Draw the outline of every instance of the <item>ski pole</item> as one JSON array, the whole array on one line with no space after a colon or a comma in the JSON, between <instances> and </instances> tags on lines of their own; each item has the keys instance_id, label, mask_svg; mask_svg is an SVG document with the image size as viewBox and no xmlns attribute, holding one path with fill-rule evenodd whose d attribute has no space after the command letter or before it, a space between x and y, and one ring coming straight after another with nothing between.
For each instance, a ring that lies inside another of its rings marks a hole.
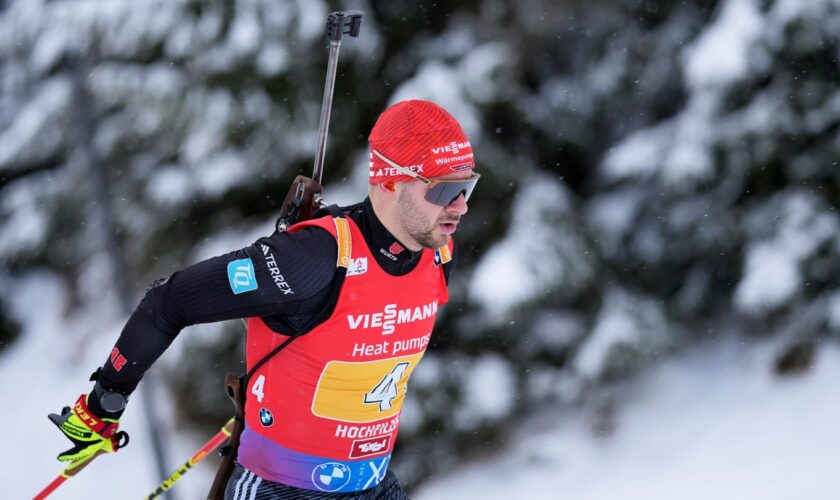
<instances>
[{"instance_id":1,"label":"ski pole","mask_svg":"<svg viewBox=\"0 0 840 500\"><path fill-rule=\"evenodd\" d=\"M44 499L52 493L69 478L74 476L92 462L97 457L101 454L106 453L100 451L87 460L78 465L72 464L68 465L55 479L33 498L33 500L40 500Z\"/></svg>"},{"instance_id":2,"label":"ski pole","mask_svg":"<svg viewBox=\"0 0 840 500\"><path fill-rule=\"evenodd\" d=\"M69 476L64 476L63 473L58 476L46 487L39 493L34 497L34 500L40 500L44 499L48 496L60 486Z\"/></svg>"},{"instance_id":3,"label":"ski pole","mask_svg":"<svg viewBox=\"0 0 840 500\"><path fill-rule=\"evenodd\" d=\"M71 463L51 482L40 492L32 500L42 500L52 493L69 478L74 476L91 463L95 458L107 452L99 449L93 456L79 463ZM123 431L119 431L115 436L116 441L113 448L115 452L129 443L129 437L127 433Z\"/></svg>"},{"instance_id":4,"label":"ski pole","mask_svg":"<svg viewBox=\"0 0 840 500\"><path fill-rule=\"evenodd\" d=\"M234 418L230 418L223 427L177 470L165 480L149 495L144 499L151 500L155 498L171 488L174 483L178 480L196 464L224 442L231 434L231 430L234 424Z\"/></svg>"},{"instance_id":5,"label":"ski pole","mask_svg":"<svg viewBox=\"0 0 840 500\"><path fill-rule=\"evenodd\" d=\"M57 489L60 485L64 483L69 476L65 476L63 472L48 485L40 492L34 497L34 500L40 500L44 499Z\"/></svg>"}]
</instances>

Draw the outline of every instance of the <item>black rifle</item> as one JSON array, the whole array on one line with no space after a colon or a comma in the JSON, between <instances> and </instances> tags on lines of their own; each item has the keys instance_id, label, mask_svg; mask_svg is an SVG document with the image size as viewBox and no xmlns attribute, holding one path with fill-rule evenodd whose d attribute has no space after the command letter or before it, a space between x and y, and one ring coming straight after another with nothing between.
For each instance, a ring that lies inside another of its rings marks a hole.
<instances>
[{"instance_id":1,"label":"black rifle","mask_svg":"<svg viewBox=\"0 0 840 500\"><path fill-rule=\"evenodd\" d=\"M308 220L315 211L324 206L322 181L327 135L330 118L340 44L344 34L354 37L358 37L363 12L356 10L329 13L327 20L327 34L330 46L328 65L320 118L318 142L314 162L313 174L311 178L299 175L295 179L282 205L276 228L281 233L296 222Z\"/></svg>"}]
</instances>

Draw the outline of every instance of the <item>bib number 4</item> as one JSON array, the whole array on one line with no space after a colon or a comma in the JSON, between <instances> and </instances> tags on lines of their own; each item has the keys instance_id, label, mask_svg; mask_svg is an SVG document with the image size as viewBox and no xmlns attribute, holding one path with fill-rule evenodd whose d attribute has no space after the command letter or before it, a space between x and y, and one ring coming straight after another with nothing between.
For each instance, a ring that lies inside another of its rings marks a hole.
<instances>
[{"instance_id":1,"label":"bib number 4","mask_svg":"<svg viewBox=\"0 0 840 500\"><path fill-rule=\"evenodd\" d=\"M365 394L364 402L368 404L379 404L379 411L385 411L391 408L394 400L399 394L398 391L399 383L410 364L409 362L401 362L396 365L391 372L384 377L371 391Z\"/></svg>"},{"instance_id":2,"label":"bib number 4","mask_svg":"<svg viewBox=\"0 0 840 500\"><path fill-rule=\"evenodd\" d=\"M315 416L347 422L363 423L377 421L399 414L406 391L408 380L412 372L422 357L422 352L408 356L368 361L331 361L326 364L315 388L311 411Z\"/></svg>"},{"instance_id":3,"label":"bib number 4","mask_svg":"<svg viewBox=\"0 0 840 500\"><path fill-rule=\"evenodd\" d=\"M250 392L256 396L258 402L263 403L264 393L265 375L260 375L256 380L253 385Z\"/></svg>"}]
</instances>

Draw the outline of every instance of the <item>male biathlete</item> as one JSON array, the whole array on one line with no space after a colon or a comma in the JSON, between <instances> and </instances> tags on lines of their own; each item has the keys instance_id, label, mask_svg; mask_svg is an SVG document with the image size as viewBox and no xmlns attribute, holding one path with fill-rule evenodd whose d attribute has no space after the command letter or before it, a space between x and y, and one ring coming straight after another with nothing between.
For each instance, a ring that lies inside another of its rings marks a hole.
<instances>
[{"instance_id":1,"label":"male biathlete","mask_svg":"<svg viewBox=\"0 0 840 500\"><path fill-rule=\"evenodd\" d=\"M195 264L153 284L129 319L104 365L93 374L94 389L50 419L75 445L58 456L59 460L81 463L118 448L118 420L142 376L182 330L189 325L247 317L246 358L248 370L291 336L295 339L247 377L244 429L237 452L237 462L225 489L225 499L324 498L384 499L407 498L388 466L397 435L408 380L427 347L438 308L448 300L447 283L457 256L452 236L467 208L467 201L478 180L471 145L455 118L436 103L411 99L393 105L380 115L370 134L370 181L367 199L355 205L328 210L240 250Z\"/></svg>"}]
</instances>

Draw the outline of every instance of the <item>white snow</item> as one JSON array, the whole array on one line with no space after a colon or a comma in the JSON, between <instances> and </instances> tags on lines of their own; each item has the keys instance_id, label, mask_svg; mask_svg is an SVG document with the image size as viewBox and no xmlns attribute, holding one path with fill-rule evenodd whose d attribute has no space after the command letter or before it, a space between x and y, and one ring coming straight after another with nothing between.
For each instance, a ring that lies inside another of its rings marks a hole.
<instances>
[{"instance_id":1,"label":"white snow","mask_svg":"<svg viewBox=\"0 0 840 500\"><path fill-rule=\"evenodd\" d=\"M523 186L517 196L512 211L513 222L505 236L488 249L474 269L469 288L469 299L482 306L489 321L500 321L512 307L545 293L562 279L573 285L587 276L589 264L586 260L584 244L579 240L579 236L563 230L557 219L568 212L571 207L570 196L560 181L545 174L531 174L523 177Z\"/></svg>"},{"instance_id":2,"label":"white snow","mask_svg":"<svg viewBox=\"0 0 840 500\"><path fill-rule=\"evenodd\" d=\"M200 165L196 165L194 169L194 179L201 191L211 197L221 197L231 189L248 181L252 175L241 154L231 150L225 150L209 157Z\"/></svg>"},{"instance_id":3,"label":"white snow","mask_svg":"<svg viewBox=\"0 0 840 500\"><path fill-rule=\"evenodd\" d=\"M746 312L761 312L774 309L790 300L801 286L802 282L797 259L784 248L770 243L758 243L750 246L747 251L746 267L745 272L735 291L735 304L742 310Z\"/></svg>"},{"instance_id":4,"label":"white snow","mask_svg":"<svg viewBox=\"0 0 840 500\"><path fill-rule=\"evenodd\" d=\"M694 87L702 87L726 85L745 76L754 60L750 51L752 45L762 34L764 21L755 0L727 0L723 4L716 18L694 44L687 48L685 55L685 75L687 83Z\"/></svg>"},{"instance_id":5,"label":"white snow","mask_svg":"<svg viewBox=\"0 0 840 500\"><path fill-rule=\"evenodd\" d=\"M293 23L301 40L309 41L324 35L324 21L327 15L327 6L323 1L301 0L295 0L297 13L298 17L293 22ZM278 9L264 9L278 11Z\"/></svg>"},{"instance_id":6,"label":"white snow","mask_svg":"<svg viewBox=\"0 0 840 500\"><path fill-rule=\"evenodd\" d=\"M14 122L0 134L0 172L15 161L46 158L55 153L65 136L46 124L57 122L62 123L62 114L67 113L71 95L69 82L64 79L56 77L45 81L38 87L37 94L30 99L23 108L17 111Z\"/></svg>"},{"instance_id":7,"label":"white snow","mask_svg":"<svg viewBox=\"0 0 840 500\"><path fill-rule=\"evenodd\" d=\"M517 393L513 368L509 362L497 354L488 354L477 357L464 372L464 389L465 398L462 405L458 408L454 415L457 427L464 429L470 429L482 424L492 422L505 417L511 412Z\"/></svg>"},{"instance_id":8,"label":"white snow","mask_svg":"<svg viewBox=\"0 0 840 500\"><path fill-rule=\"evenodd\" d=\"M635 178L653 175L662 159L661 145L669 140L672 124L668 121L666 124L648 129L643 129L633 133L608 151L602 165L602 171L607 178L617 180L627 178Z\"/></svg>"},{"instance_id":9,"label":"white snow","mask_svg":"<svg viewBox=\"0 0 840 500\"><path fill-rule=\"evenodd\" d=\"M160 204L170 204L175 205L188 199L192 194L190 187L190 177L187 172L174 166L161 166L151 175L149 182L146 188L146 196Z\"/></svg>"},{"instance_id":10,"label":"white snow","mask_svg":"<svg viewBox=\"0 0 840 500\"><path fill-rule=\"evenodd\" d=\"M727 88L747 76L761 72L767 63L766 53L761 50L760 43L767 33L778 28L778 22L769 28L765 27L767 21L755 0L726 0L721 3L711 22L691 45L686 47L682 55L682 66L689 93L686 106L675 116L650 127L634 131L609 150L600 168L608 180L621 180L642 177L656 177L664 187L674 190L689 190L715 175L715 164L710 146L726 137L728 124L719 116ZM765 122L760 107L751 113L746 113L743 119L765 128L780 121L778 115Z\"/></svg>"},{"instance_id":11,"label":"white snow","mask_svg":"<svg viewBox=\"0 0 840 500\"><path fill-rule=\"evenodd\" d=\"M709 142L713 135L707 126L713 119L716 108L715 104L701 95L692 100L676 122L675 133L672 147L667 152L662 163L662 179L666 185L675 187L690 186L699 181L705 180L712 176L714 167L709 146Z\"/></svg>"},{"instance_id":12,"label":"white snow","mask_svg":"<svg viewBox=\"0 0 840 500\"><path fill-rule=\"evenodd\" d=\"M273 42L267 42L262 46L260 51L256 58L255 64L257 68L262 76L269 76L278 75L288 68L290 61L289 55L287 50L282 44Z\"/></svg>"},{"instance_id":13,"label":"white snow","mask_svg":"<svg viewBox=\"0 0 840 500\"><path fill-rule=\"evenodd\" d=\"M597 379L609 369L610 358L619 347L632 351L636 356L652 355L666 347L675 332L670 332L661 307L653 300L632 295L623 289L611 288L605 294L604 301L592 330L579 349L574 359L574 369L586 380Z\"/></svg>"},{"instance_id":14,"label":"white snow","mask_svg":"<svg viewBox=\"0 0 840 500\"><path fill-rule=\"evenodd\" d=\"M840 426L836 425L836 416L840 410L840 394L834 389L840 373L840 348L825 345L812 370L795 378L779 379L770 374L770 344L746 348L731 342L697 349L650 371L639 381L624 385L624 405L616 414L617 431L610 436L596 436L591 433L592 422L585 413L556 410L544 411L538 418L518 423L518 430L498 457L489 457L429 480L411 497L417 500L438 500L471 498L494 499L527 498L531 499L620 500L678 499L683 500L754 500L833 499L840 490L840 476L836 472L836 443L840 442Z\"/></svg>"},{"instance_id":15,"label":"white snow","mask_svg":"<svg viewBox=\"0 0 840 500\"><path fill-rule=\"evenodd\" d=\"M460 65L461 76L458 80L462 85L466 94L474 101L479 103L490 102L496 97L500 89L494 77L501 71L505 63L512 58L511 54L506 44L498 42L480 44L471 48L465 55Z\"/></svg>"},{"instance_id":16,"label":"white snow","mask_svg":"<svg viewBox=\"0 0 840 500\"><path fill-rule=\"evenodd\" d=\"M197 108L201 110L193 119L181 149L184 161L189 164L200 163L217 150L225 141L220 140L226 132L226 126L233 119L233 115L236 105L233 97L227 90L217 89L210 92L197 91L191 94L188 99L194 102Z\"/></svg>"},{"instance_id":17,"label":"white snow","mask_svg":"<svg viewBox=\"0 0 840 500\"><path fill-rule=\"evenodd\" d=\"M233 18L228 37L228 43L232 50L239 55L243 56L247 56L258 50L261 40L261 27L257 17L253 3L245 2L239 2L236 4L237 12Z\"/></svg>"},{"instance_id":18,"label":"white snow","mask_svg":"<svg viewBox=\"0 0 840 500\"><path fill-rule=\"evenodd\" d=\"M25 327L18 341L0 352L0 379L5 381L0 388L0 395L10 408L3 421L7 428L6 443L9 458L0 470L3 498L31 498L57 476L63 467L54 457L69 446L70 442L59 433L45 416L73 403L80 393L89 389L88 377L93 368L101 364L110 351L124 321L103 310L89 311L83 324L67 321L62 315L70 306L66 288L50 273L31 273L28 278L7 284L15 316ZM155 475L148 435L138 396L121 420L121 429L127 430L131 436L131 443L115 455L102 456L77 476L67 480L50 499L108 498L115 489L134 497L150 493L160 481ZM175 419L167 418L166 440L170 448L169 464L174 470L189 458L209 436L190 436L181 431L174 433ZM212 469L200 464L178 482L179 498L202 498L212 480ZM97 329L97 313L110 326Z\"/></svg>"},{"instance_id":19,"label":"white snow","mask_svg":"<svg viewBox=\"0 0 840 500\"><path fill-rule=\"evenodd\" d=\"M748 231L760 234L767 231L767 220L773 221L771 237L754 242L748 246L746 254L745 272L735 291L735 303L741 311L749 313L763 312L774 309L788 302L804 286L800 268L803 262L812 256L826 242L834 238L840 225L836 214L824 205L819 198L808 192L791 188L774 197L751 213L747 225Z\"/></svg>"},{"instance_id":20,"label":"white snow","mask_svg":"<svg viewBox=\"0 0 840 500\"><path fill-rule=\"evenodd\" d=\"M42 244L48 236L48 217L39 201L44 197L49 196L57 191L56 187L52 182L52 176L48 174L41 174L27 181L14 184L5 188L3 196L0 200L0 255L8 255L34 248Z\"/></svg>"},{"instance_id":21,"label":"white snow","mask_svg":"<svg viewBox=\"0 0 840 500\"><path fill-rule=\"evenodd\" d=\"M677 190L691 187L713 175L714 169L709 146L716 132L708 127L715 119L718 105L716 96L708 93L698 93L692 97L682 112L677 116L652 127L636 131L614 146L607 152L602 167L603 174L610 180L636 179L640 177L658 177L664 186Z\"/></svg>"},{"instance_id":22,"label":"white snow","mask_svg":"<svg viewBox=\"0 0 840 500\"><path fill-rule=\"evenodd\" d=\"M621 247L623 237L634 229L634 224L645 196L644 191L635 187L628 187L614 190L608 193L597 195L589 199L586 205L586 219L590 226L599 233L599 246L605 250L607 255L614 255Z\"/></svg>"}]
</instances>

